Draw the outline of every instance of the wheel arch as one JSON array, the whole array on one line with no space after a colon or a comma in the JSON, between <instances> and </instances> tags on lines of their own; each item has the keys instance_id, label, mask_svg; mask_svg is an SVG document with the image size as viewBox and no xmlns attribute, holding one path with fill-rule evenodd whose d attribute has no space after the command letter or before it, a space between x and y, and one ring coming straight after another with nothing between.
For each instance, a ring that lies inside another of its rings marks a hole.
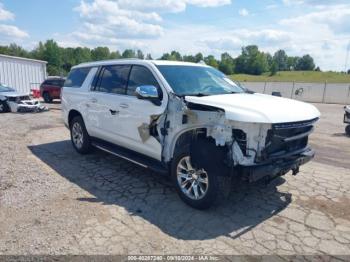
<instances>
[{"instance_id":1,"label":"wheel arch","mask_svg":"<svg viewBox=\"0 0 350 262\"><path fill-rule=\"evenodd\" d=\"M73 109L69 111L68 118L68 123L69 127L71 126L71 122L75 117L80 116L83 120L85 122L81 113L78 111L74 109Z\"/></svg>"},{"instance_id":2,"label":"wheel arch","mask_svg":"<svg viewBox=\"0 0 350 262\"><path fill-rule=\"evenodd\" d=\"M193 127L185 129L175 135L170 146L170 152L169 150L170 155L170 159L173 159L177 149L184 146L190 145L191 142L195 135L202 134L206 137L206 135L208 127L204 126L195 126L197 127Z\"/></svg>"}]
</instances>

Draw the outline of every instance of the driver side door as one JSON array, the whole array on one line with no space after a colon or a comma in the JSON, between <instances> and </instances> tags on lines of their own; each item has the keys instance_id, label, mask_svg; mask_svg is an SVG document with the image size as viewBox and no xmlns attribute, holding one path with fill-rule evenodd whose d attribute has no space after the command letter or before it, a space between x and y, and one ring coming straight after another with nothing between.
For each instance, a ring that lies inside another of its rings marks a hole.
<instances>
[{"instance_id":1,"label":"driver side door","mask_svg":"<svg viewBox=\"0 0 350 262\"><path fill-rule=\"evenodd\" d=\"M149 125L153 122L153 117L163 114L166 108L166 104L163 98L163 92L155 76L149 68L139 65L132 65L128 81L126 95L119 97L119 117L118 134L119 144L132 150L158 160L161 160L162 147L159 141L154 137L150 135ZM160 105L156 105L150 101L138 99L135 93L137 86L151 85L156 86L160 95L159 99L163 100Z\"/></svg>"}]
</instances>

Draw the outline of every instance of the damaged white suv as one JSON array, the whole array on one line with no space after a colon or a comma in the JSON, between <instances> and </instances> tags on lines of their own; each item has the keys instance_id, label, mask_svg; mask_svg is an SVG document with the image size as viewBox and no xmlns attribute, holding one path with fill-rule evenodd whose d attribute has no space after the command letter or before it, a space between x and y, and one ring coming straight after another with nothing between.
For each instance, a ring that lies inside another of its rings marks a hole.
<instances>
[{"instance_id":1,"label":"damaged white suv","mask_svg":"<svg viewBox=\"0 0 350 262\"><path fill-rule=\"evenodd\" d=\"M308 137L313 131L313 126L320 116L319 111L312 105L288 99L250 92L234 82L214 68L201 64L165 61L125 60L116 60L82 64L72 68L62 92L62 107L65 124L70 128L73 147L80 153L86 154L94 147L123 158L146 168L169 174L181 198L192 207L202 209L210 207L221 193L227 192L233 178L253 182L263 178L270 179L283 175L290 171L297 175L300 166L313 158L315 152L308 147Z\"/></svg>"}]
</instances>

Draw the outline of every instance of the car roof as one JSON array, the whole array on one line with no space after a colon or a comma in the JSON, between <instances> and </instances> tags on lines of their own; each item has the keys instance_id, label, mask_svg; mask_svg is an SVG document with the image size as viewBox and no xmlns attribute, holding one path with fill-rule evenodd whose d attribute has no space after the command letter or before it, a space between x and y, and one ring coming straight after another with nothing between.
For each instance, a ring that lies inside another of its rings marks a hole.
<instances>
[{"instance_id":1,"label":"car roof","mask_svg":"<svg viewBox=\"0 0 350 262\"><path fill-rule=\"evenodd\" d=\"M207 65L203 63L195 63L178 61L162 60L152 60L132 59L117 59L115 60L106 60L93 62L83 63L76 66L72 67L72 69L79 68L92 67L108 65L123 64L138 64L143 65L141 64L147 65L145 64L163 65L184 66L190 66L207 67Z\"/></svg>"},{"instance_id":2,"label":"car roof","mask_svg":"<svg viewBox=\"0 0 350 262\"><path fill-rule=\"evenodd\" d=\"M45 79L48 80L65 80L66 78L65 77L57 76L49 76Z\"/></svg>"}]
</instances>

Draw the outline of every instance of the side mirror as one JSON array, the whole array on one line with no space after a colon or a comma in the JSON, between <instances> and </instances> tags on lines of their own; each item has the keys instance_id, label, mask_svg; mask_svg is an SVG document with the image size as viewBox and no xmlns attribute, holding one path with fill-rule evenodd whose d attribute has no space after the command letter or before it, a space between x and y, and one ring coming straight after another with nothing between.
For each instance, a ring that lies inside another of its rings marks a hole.
<instances>
[{"instance_id":1,"label":"side mirror","mask_svg":"<svg viewBox=\"0 0 350 262\"><path fill-rule=\"evenodd\" d=\"M158 90L155 86L151 85L144 85L146 86L141 86L137 87L135 92L138 99L147 100L148 100L155 104L156 105L160 105L161 103L160 99L159 98L159 94Z\"/></svg>"}]
</instances>

